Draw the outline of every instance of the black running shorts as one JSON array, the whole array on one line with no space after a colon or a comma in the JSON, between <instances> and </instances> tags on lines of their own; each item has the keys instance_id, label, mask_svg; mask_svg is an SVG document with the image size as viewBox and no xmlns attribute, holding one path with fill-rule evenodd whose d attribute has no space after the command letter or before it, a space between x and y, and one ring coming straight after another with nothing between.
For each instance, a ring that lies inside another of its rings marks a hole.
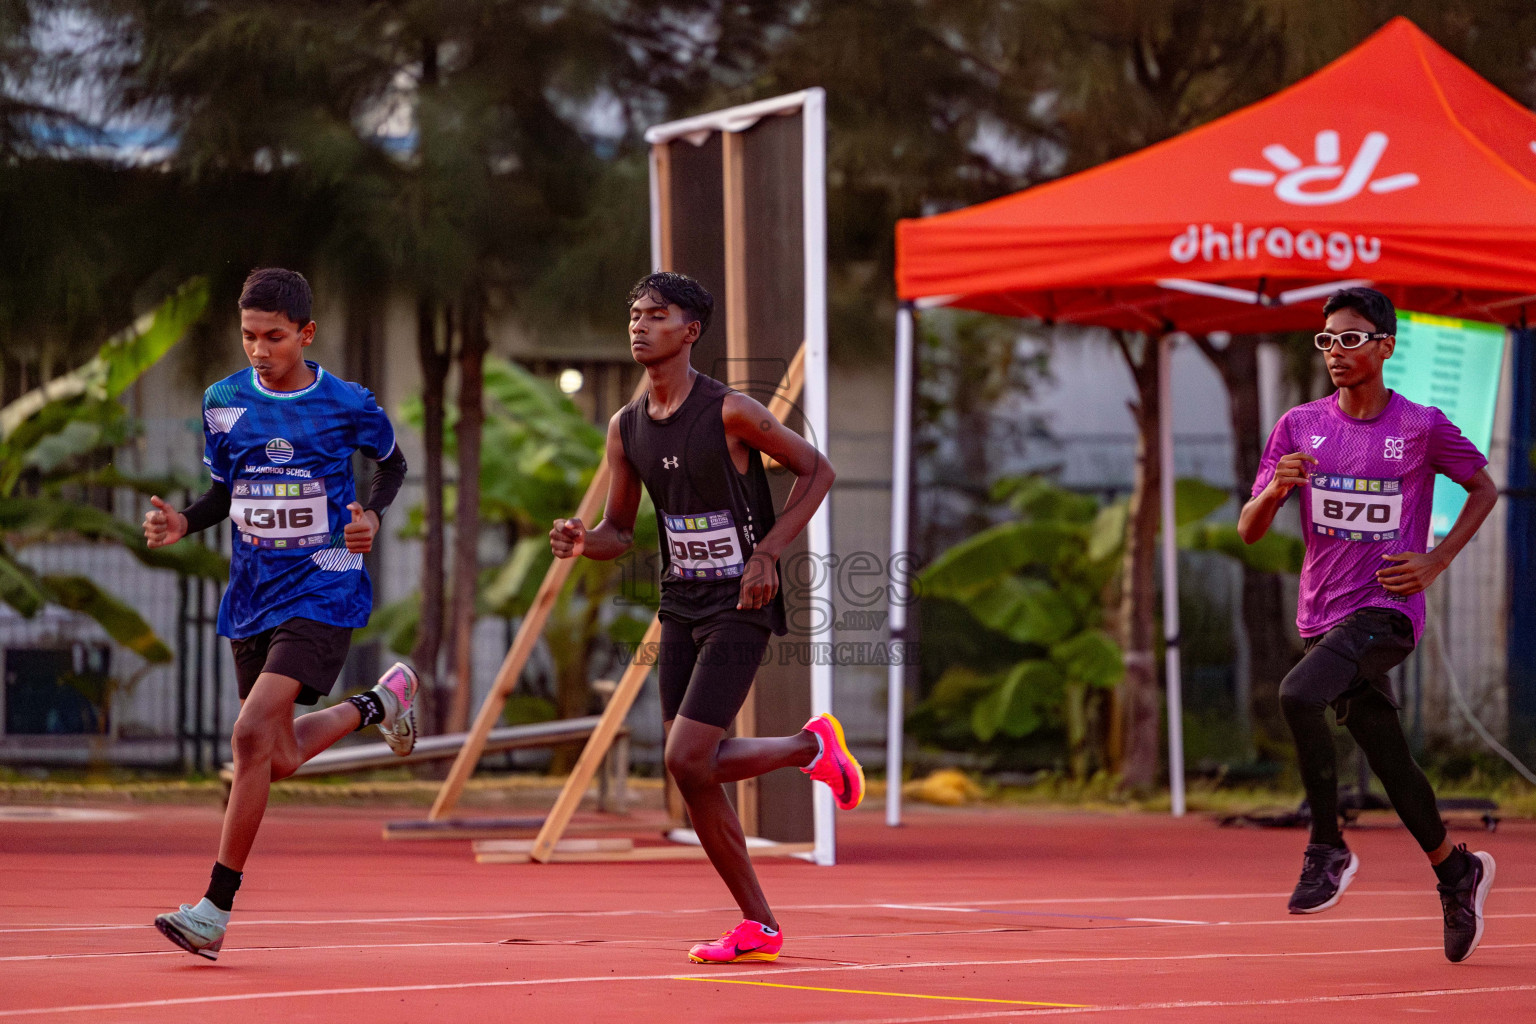
<instances>
[{"instance_id":1,"label":"black running shorts","mask_svg":"<svg viewBox=\"0 0 1536 1024\"><path fill-rule=\"evenodd\" d=\"M1376 688L1396 708L1401 708L1387 673L1411 653L1415 646L1411 621L1402 613L1388 608L1368 607L1353 612L1325 633L1305 640L1306 654L1282 681L1281 693L1321 704L1333 705L1342 722L1347 710L1347 701L1367 687Z\"/></svg>"},{"instance_id":2,"label":"black running shorts","mask_svg":"<svg viewBox=\"0 0 1536 1024\"><path fill-rule=\"evenodd\" d=\"M235 663L239 697L242 701L248 697L259 675L265 672L281 675L298 680L303 686L294 703L313 706L320 698L332 692L348 654L352 629L301 618L293 618L251 637L230 640Z\"/></svg>"},{"instance_id":3,"label":"black running shorts","mask_svg":"<svg viewBox=\"0 0 1536 1024\"><path fill-rule=\"evenodd\" d=\"M689 624L663 616L658 658L659 686L664 722L679 716L721 728L728 728L743 705L767 647L771 632L767 626L730 618L712 618Z\"/></svg>"}]
</instances>

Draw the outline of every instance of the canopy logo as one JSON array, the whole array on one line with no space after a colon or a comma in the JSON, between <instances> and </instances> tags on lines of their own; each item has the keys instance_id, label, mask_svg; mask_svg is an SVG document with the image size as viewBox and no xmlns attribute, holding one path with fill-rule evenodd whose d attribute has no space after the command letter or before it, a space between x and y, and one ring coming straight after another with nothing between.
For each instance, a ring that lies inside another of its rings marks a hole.
<instances>
[{"instance_id":1,"label":"canopy logo","mask_svg":"<svg viewBox=\"0 0 1536 1024\"><path fill-rule=\"evenodd\" d=\"M1170 242L1170 257L1179 264L1189 263L1199 258L1206 262L1252 260L1259 259L1261 254L1276 260L1298 259L1325 263L1330 270L1343 271L1356 263L1375 263L1381 256L1380 238L1335 230L1324 233L1312 229L1294 230L1283 226L1246 228L1240 223L1234 223L1229 230L1208 224L1190 225Z\"/></svg>"},{"instance_id":2,"label":"canopy logo","mask_svg":"<svg viewBox=\"0 0 1536 1024\"><path fill-rule=\"evenodd\" d=\"M1341 163L1340 142L1338 131L1322 130L1314 138L1314 164L1307 165L1284 145L1276 143L1264 147L1263 154L1275 170L1240 168L1231 171L1229 177L1233 183L1263 187L1273 186L1276 197L1288 204L1306 206L1334 205L1352 199L1366 189L1375 194L1385 194L1418 185L1419 177L1410 171L1373 179L1378 164L1390 141L1385 133L1376 131L1367 134L1347 167ZM1331 181L1331 187L1315 187Z\"/></svg>"}]
</instances>

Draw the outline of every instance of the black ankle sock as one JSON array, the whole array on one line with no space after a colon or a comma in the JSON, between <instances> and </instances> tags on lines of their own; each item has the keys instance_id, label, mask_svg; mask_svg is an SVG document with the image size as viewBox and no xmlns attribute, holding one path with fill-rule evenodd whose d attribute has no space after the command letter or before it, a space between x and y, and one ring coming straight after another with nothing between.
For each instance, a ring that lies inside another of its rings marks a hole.
<instances>
[{"instance_id":1,"label":"black ankle sock","mask_svg":"<svg viewBox=\"0 0 1536 1024\"><path fill-rule=\"evenodd\" d=\"M1439 882L1445 885L1451 885L1460 881L1471 866L1471 856L1463 849L1458 847L1453 849L1450 855L1438 865L1432 865Z\"/></svg>"},{"instance_id":2,"label":"black ankle sock","mask_svg":"<svg viewBox=\"0 0 1536 1024\"><path fill-rule=\"evenodd\" d=\"M242 881L242 873L233 870L216 861L213 868L209 886L204 896L219 909L226 912L231 912L233 899Z\"/></svg>"},{"instance_id":3,"label":"black ankle sock","mask_svg":"<svg viewBox=\"0 0 1536 1024\"><path fill-rule=\"evenodd\" d=\"M385 714L382 702L377 695L371 692L366 692L347 698L346 702L354 705L359 711L361 718L359 729L378 724L384 720Z\"/></svg>"}]
</instances>

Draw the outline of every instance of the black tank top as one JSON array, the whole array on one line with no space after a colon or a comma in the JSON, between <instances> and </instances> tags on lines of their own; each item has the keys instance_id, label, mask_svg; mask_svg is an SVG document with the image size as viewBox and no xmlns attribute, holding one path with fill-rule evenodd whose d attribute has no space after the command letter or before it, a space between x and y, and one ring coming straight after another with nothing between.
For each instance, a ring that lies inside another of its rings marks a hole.
<instances>
[{"instance_id":1,"label":"black tank top","mask_svg":"<svg viewBox=\"0 0 1536 1024\"><path fill-rule=\"evenodd\" d=\"M649 392L626 406L620 413L620 430L626 458L635 469L656 507L662 562L660 613L684 623L723 618L759 623L780 635L786 632L782 588L768 608L737 610L744 567L756 545L775 524L774 503L759 451L749 449L747 473L738 473L730 453L722 416L723 400L733 389L700 372L682 405L667 419L653 419L648 412Z\"/></svg>"}]
</instances>

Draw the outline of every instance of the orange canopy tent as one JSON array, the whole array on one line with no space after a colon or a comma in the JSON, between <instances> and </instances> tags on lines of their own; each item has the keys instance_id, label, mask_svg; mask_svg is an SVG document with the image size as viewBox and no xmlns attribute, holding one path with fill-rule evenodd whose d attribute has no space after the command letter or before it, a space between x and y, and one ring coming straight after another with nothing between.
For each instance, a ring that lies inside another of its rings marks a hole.
<instances>
[{"instance_id":1,"label":"orange canopy tent","mask_svg":"<svg viewBox=\"0 0 1536 1024\"><path fill-rule=\"evenodd\" d=\"M897 429L893 501L893 553L906 545L912 306L946 306L1067 323L1141 330L1161 335L1166 360L1170 332L1285 330L1318 326L1325 297L1344 286L1366 283L1385 292L1403 309L1520 324L1536 304L1536 118L1400 17L1322 70L1261 102L1158 145L1078 174L971 208L897 224L896 278L903 309L897 332ZM1172 509L1171 435L1164 416L1164 516ZM1177 644L1169 644L1170 730L1177 730ZM1170 736L1175 814L1182 810L1181 746ZM1177 636L1175 586L1165 587L1165 629ZM1174 582L1172 539L1165 530L1165 579ZM899 681L893 669L891 724L896 735ZM904 603L892 603L892 628L904 627ZM888 753L899 766L900 750L894 737Z\"/></svg>"},{"instance_id":2,"label":"orange canopy tent","mask_svg":"<svg viewBox=\"0 0 1536 1024\"><path fill-rule=\"evenodd\" d=\"M1273 96L1198 129L1083 173L957 212L897 224L897 288L902 300L944 298L947 305L1045 320L1142 329L1261 331L1315 326L1322 297L1342 279L1370 280L1403 308L1511 323L1536 303L1536 117L1465 66L1405 19L1399 18L1324 69Z\"/></svg>"}]
</instances>

